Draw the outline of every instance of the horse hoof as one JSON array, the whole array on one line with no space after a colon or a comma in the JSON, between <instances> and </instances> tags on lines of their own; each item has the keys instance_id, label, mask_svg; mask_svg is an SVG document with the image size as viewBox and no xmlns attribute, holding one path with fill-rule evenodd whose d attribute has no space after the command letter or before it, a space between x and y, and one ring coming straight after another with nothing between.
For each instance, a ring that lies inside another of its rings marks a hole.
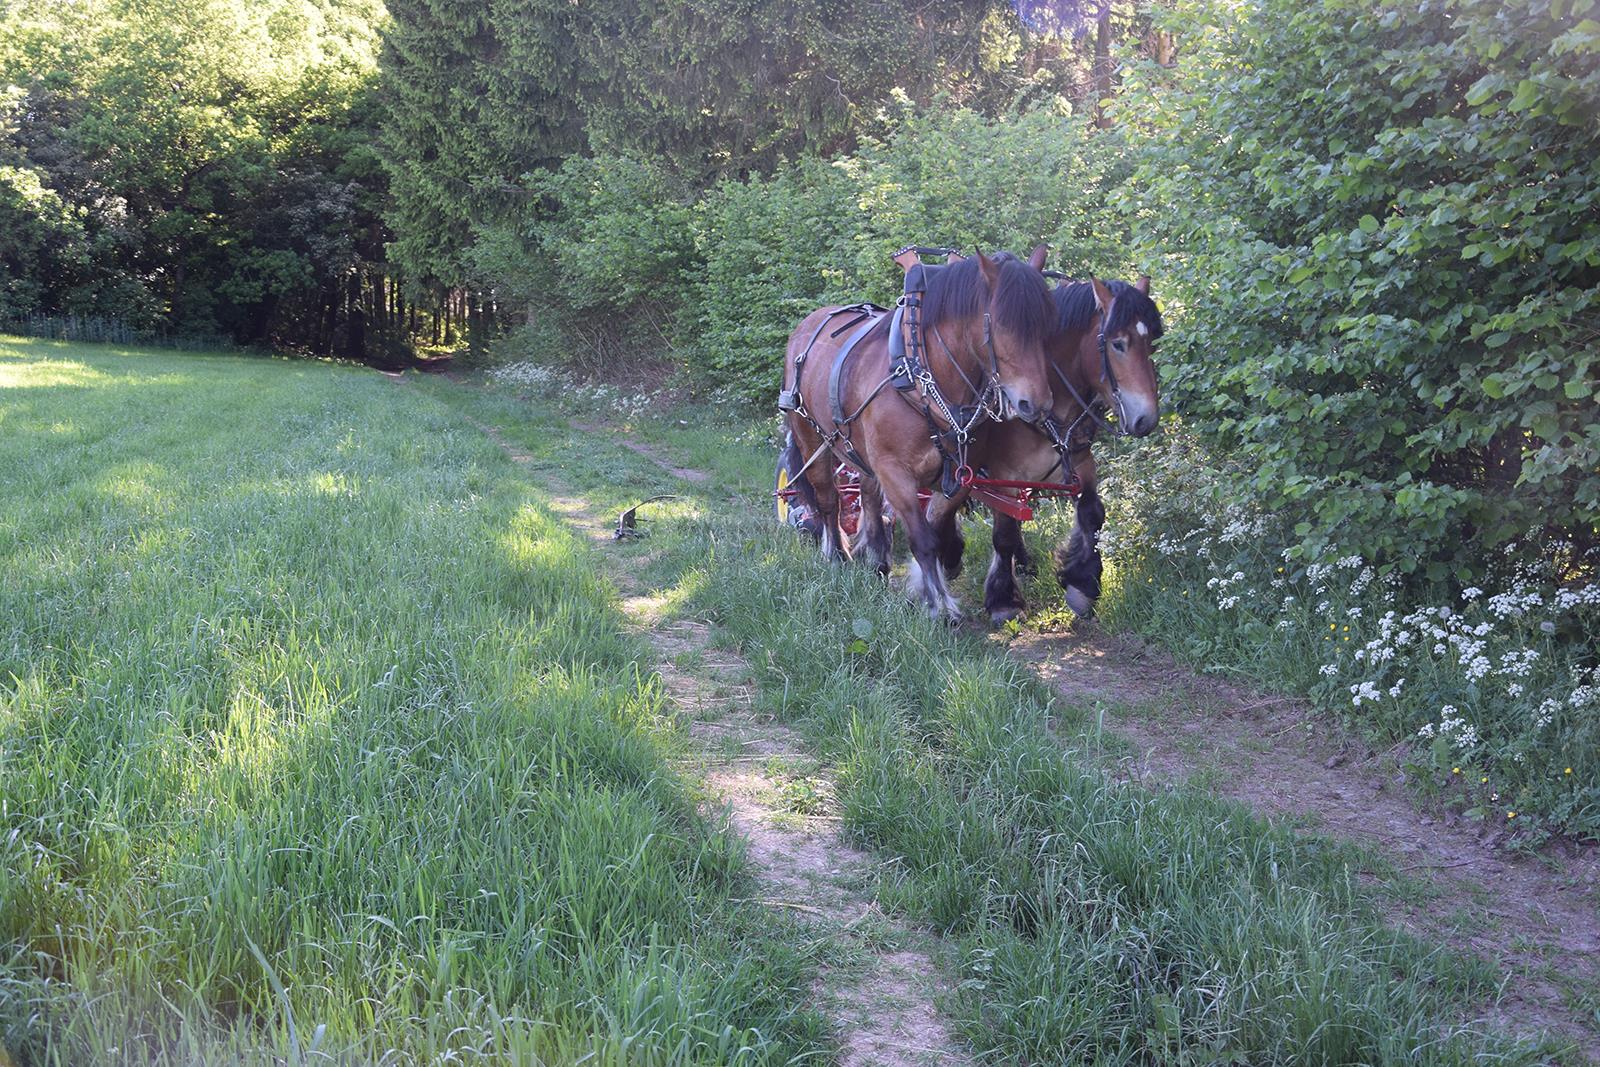
<instances>
[{"instance_id":1,"label":"horse hoof","mask_svg":"<svg viewBox=\"0 0 1600 1067\"><path fill-rule=\"evenodd\" d=\"M1095 600L1082 590L1075 586L1068 586L1065 590L1065 598L1068 605L1078 617L1085 619L1093 618L1095 611Z\"/></svg>"},{"instance_id":2,"label":"horse hoof","mask_svg":"<svg viewBox=\"0 0 1600 1067\"><path fill-rule=\"evenodd\" d=\"M1002 627L1009 622L1020 617L1024 613L1021 605L1012 604L992 609L989 613L992 625L996 628Z\"/></svg>"}]
</instances>

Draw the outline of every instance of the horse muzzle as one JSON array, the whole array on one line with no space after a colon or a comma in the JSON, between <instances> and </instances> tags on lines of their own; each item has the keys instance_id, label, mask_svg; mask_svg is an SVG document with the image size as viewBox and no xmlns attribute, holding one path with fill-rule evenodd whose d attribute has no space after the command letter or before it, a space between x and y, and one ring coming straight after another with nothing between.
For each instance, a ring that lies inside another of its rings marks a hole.
<instances>
[{"instance_id":1,"label":"horse muzzle","mask_svg":"<svg viewBox=\"0 0 1600 1067\"><path fill-rule=\"evenodd\" d=\"M1050 406L1035 402L1032 398L1015 394L1010 388L1002 387L1001 392L1004 407L1010 416L1035 425L1050 414Z\"/></svg>"},{"instance_id":2,"label":"horse muzzle","mask_svg":"<svg viewBox=\"0 0 1600 1067\"><path fill-rule=\"evenodd\" d=\"M1132 397L1119 393L1116 398L1116 407L1119 425L1125 435L1136 437L1148 436L1157 428L1159 421L1159 409L1158 404L1146 398L1136 396Z\"/></svg>"}]
</instances>

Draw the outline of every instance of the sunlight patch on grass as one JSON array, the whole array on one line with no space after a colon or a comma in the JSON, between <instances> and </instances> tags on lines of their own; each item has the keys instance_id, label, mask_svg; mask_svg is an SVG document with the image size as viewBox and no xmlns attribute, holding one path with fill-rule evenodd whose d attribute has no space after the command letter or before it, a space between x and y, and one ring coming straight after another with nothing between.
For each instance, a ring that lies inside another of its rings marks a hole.
<instances>
[{"instance_id":1,"label":"sunlight patch on grass","mask_svg":"<svg viewBox=\"0 0 1600 1067\"><path fill-rule=\"evenodd\" d=\"M80 362L70 361L42 360L15 364L0 364L0 389L11 388L45 388L65 386L102 386L115 381L113 376Z\"/></svg>"}]
</instances>

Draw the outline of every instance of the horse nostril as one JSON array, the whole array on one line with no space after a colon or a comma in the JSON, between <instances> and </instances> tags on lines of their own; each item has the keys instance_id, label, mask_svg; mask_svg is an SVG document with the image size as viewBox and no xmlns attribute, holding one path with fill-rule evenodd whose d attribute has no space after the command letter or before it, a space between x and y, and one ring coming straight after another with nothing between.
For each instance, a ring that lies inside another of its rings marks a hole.
<instances>
[{"instance_id":1,"label":"horse nostril","mask_svg":"<svg viewBox=\"0 0 1600 1067\"><path fill-rule=\"evenodd\" d=\"M1035 412L1035 407L1032 401L1025 398L1017 399L1016 405L1019 415L1025 419L1033 419Z\"/></svg>"},{"instance_id":2,"label":"horse nostril","mask_svg":"<svg viewBox=\"0 0 1600 1067\"><path fill-rule=\"evenodd\" d=\"M1140 415L1134 422L1133 427L1134 434L1138 436L1143 436L1152 432L1155 427L1156 419L1154 415L1148 413Z\"/></svg>"}]
</instances>

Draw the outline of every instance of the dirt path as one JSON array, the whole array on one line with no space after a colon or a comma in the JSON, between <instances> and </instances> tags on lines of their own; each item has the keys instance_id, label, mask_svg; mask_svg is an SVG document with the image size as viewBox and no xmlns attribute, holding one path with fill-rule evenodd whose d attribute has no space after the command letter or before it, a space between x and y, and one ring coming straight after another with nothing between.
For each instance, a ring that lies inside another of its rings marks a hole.
<instances>
[{"instance_id":1,"label":"dirt path","mask_svg":"<svg viewBox=\"0 0 1600 1067\"><path fill-rule=\"evenodd\" d=\"M813 992L818 1008L835 1021L844 1067L963 1067L975 1061L935 1004L935 997L950 986L937 941L887 916L876 906L873 889L879 862L844 839L834 803L831 771L813 760L799 735L755 711L748 664L733 653L712 648L710 629L703 622L665 618L666 602L612 556L605 560L631 629L648 641L657 656L656 673L693 741L688 768L703 781L711 808L725 812L731 827L746 841L748 861L760 887L759 903L795 912L836 945L840 961L823 967ZM607 553L612 542L610 523L579 497L559 490L548 499L555 510ZM468 419L520 466L533 458L506 440L493 426ZM695 479L648 450L634 449L680 477Z\"/></svg>"},{"instance_id":2,"label":"dirt path","mask_svg":"<svg viewBox=\"0 0 1600 1067\"><path fill-rule=\"evenodd\" d=\"M1385 905L1391 921L1429 941L1468 950L1499 966L1507 982L1501 1001L1483 1011L1483 1021L1519 1034L1552 1033L1572 1042L1586 1058L1600 1064L1600 848L1553 847L1531 858L1501 849L1502 835L1448 813L1422 811L1394 764L1342 734L1330 720L1302 700L1250 691L1197 673L1134 637L1108 634L1095 623L1064 633L1027 632L1007 642L1010 652L1076 707L1102 707L1114 716L1111 729L1139 753L1125 762L1128 776L1156 788L1191 779L1273 821L1358 842L1391 863L1415 890ZM762 792L735 771L718 779L732 803L734 823L743 831L761 821L759 802L742 815L740 798ZM710 475L676 466L652 447L627 445L677 476L703 483ZM852 866L868 860L839 843L823 850ZM784 861L774 855L762 860L759 845L751 853L763 870L781 870ZM789 745L777 734L760 732L755 744Z\"/></svg>"},{"instance_id":3,"label":"dirt path","mask_svg":"<svg viewBox=\"0 0 1600 1067\"><path fill-rule=\"evenodd\" d=\"M1484 1018L1515 1032L1552 1031L1576 1043L1591 1061L1600 1057L1600 849L1551 849L1536 857L1519 856L1497 848L1501 836L1451 814L1421 811L1396 765L1344 736L1304 701L1252 692L1195 673L1135 638L1113 635L1090 623L1068 633L1026 633L1010 642L1010 651L1076 707L1135 710L1114 720L1111 728L1139 751L1128 763L1129 776L1157 786L1200 775L1206 789L1244 804L1260 815L1367 845L1394 864L1420 891L1389 906L1390 919L1428 940L1472 951L1500 965L1509 979L1504 999Z\"/></svg>"}]
</instances>

